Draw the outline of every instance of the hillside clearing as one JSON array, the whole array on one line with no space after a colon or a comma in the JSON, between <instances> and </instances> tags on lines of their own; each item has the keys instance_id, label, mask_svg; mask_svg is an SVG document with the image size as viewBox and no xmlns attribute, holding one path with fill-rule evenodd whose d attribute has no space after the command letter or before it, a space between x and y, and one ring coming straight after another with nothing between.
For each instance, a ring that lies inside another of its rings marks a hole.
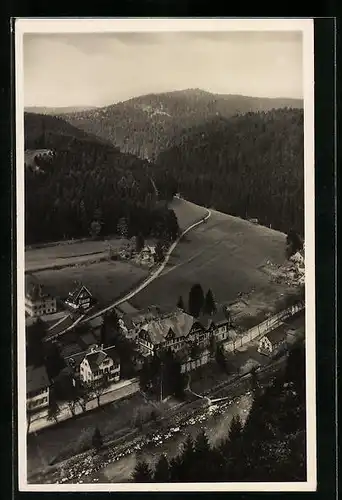
<instances>
[{"instance_id":1,"label":"hillside clearing","mask_svg":"<svg viewBox=\"0 0 342 500\"><path fill-rule=\"evenodd\" d=\"M174 210L175 214L177 218L180 229L183 231L188 227L202 219L207 215L207 209L203 207L187 201L183 199L175 197L171 203L169 204L169 208Z\"/></svg>"},{"instance_id":2,"label":"hillside clearing","mask_svg":"<svg viewBox=\"0 0 342 500\"><path fill-rule=\"evenodd\" d=\"M286 236L282 233L212 210L208 222L190 231L185 240L181 241L172 254L170 260L161 275L146 288L135 296L131 301L135 307L144 308L151 304L157 304L168 307L175 306L180 295L187 301L189 290L194 283L200 282L205 292L209 287L213 290L216 300L221 303L228 303L236 301L240 293L244 295L244 307L239 312L243 317L256 316L261 312L272 312L275 303L284 295L292 291L285 284L271 282L267 267L268 263L280 265L285 261L285 244ZM194 218L198 215L198 207L182 200L183 210L187 218L191 218L190 211L194 207ZM187 213L183 204L187 204Z\"/></svg>"}]
</instances>

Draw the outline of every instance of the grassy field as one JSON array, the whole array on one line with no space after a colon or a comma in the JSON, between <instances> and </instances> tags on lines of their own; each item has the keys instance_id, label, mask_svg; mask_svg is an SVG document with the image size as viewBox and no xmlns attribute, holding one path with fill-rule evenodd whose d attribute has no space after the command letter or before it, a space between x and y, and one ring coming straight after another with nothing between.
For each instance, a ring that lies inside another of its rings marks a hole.
<instances>
[{"instance_id":1,"label":"grassy field","mask_svg":"<svg viewBox=\"0 0 342 500\"><path fill-rule=\"evenodd\" d=\"M208 214L205 208L186 201L182 199L174 198L172 202L169 204L169 208L174 210L177 217L179 226L182 231Z\"/></svg>"},{"instance_id":2,"label":"grassy field","mask_svg":"<svg viewBox=\"0 0 342 500\"><path fill-rule=\"evenodd\" d=\"M131 300L135 307L144 308L150 304L159 304L163 306L175 306L179 296L182 295L186 304L190 287L199 281L205 291L210 287L219 303L228 303L236 300L239 293L245 294L246 300L244 315L253 316L265 310L272 311L272 305L290 290L286 285L271 282L267 267L268 262L279 265L285 261L285 235L281 233L213 210L211 216L207 222L190 231L175 249L167 265L160 276ZM178 214L180 226L184 225L182 213L187 223L191 218L191 210L195 211L191 220L198 220L198 215L203 208L178 199Z\"/></svg>"},{"instance_id":3,"label":"grassy field","mask_svg":"<svg viewBox=\"0 0 342 500\"><path fill-rule=\"evenodd\" d=\"M137 283L144 279L148 274L148 270L125 262L115 261L105 261L92 264L69 267L55 270L51 269L33 273L42 285L45 285L48 290L55 296L61 298L66 297L69 291L73 290L76 281L82 282L90 291L95 299L102 305L106 305L112 302L122 294L130 289Z\"/></svg>"},{"instance_id":4,"label":"grassy field","mask_svg":"<svg viewBox=\"0 0 342 500\"><path fill-rule=\"evenodd\" d=\"M83 261L90 260L94 258L98 258L107 254L109 245L114 248L119 248L128 240L123 240L119 238L112 238L108 240L73 242L75 243L61 243L45 247L25 249L25 267L26 271L33 271L39 269L65 265L65 266L72 265L78 261L76 260Z\"/></svg>"}]
</instances>

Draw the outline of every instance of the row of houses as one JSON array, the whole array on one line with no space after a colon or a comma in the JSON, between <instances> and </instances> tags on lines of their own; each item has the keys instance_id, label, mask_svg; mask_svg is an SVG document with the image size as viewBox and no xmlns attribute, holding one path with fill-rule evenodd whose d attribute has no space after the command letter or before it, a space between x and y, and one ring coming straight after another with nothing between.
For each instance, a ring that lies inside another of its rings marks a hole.
<instances>
[{"instance_id":1,"label":"row of houses","mask_svg":"<svg viewBox=\"0 0 342 500\"><path fill-rule=\"evenodd\" d=\"M57 312L58 306L56 297L52 296L40 282L32 275L26 273L25 278L25 309L27 317L41 317L47 315L52 315ZM74 288L69 292L63 303L64 308L71 311L79 311L83 312L89 309L92 305L94 301L91 293L87 287L82 284L76 284Z\"/></svg>"}]
</instances>

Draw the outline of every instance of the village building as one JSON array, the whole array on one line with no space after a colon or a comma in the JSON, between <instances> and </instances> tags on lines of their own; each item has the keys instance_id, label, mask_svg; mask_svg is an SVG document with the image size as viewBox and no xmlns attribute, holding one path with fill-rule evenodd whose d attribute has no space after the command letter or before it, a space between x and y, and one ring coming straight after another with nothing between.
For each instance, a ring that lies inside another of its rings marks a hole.
<instances>
[{"instance_id":1,"label":"village building","mask_svg":"<svg viewBox=\"0 0 342 500\"><path fill-rule=\"evenodd\" d=\"M32 366L28 366L26 370L26 383L27 387L26 392L26 405L28 411L35 411L40 410L49 406L49 391L50 383L45 366L36 367Z\"/></svg>"},{"instance_id":2,"label":"village building","mask_svg":"<svg viewBox=\"0 0 342 500\"><path fill-rule=\"evenodd\" d=\"M258 352L265 355L269 356L273 356L281 351L286 350L288 345L287 340L287 333L282 325L261 338L258 345Z\"/></svg>"},{"instance_id":3,"label":"village building","mask_svg":"<svg viewBox=\"0 0 342 500\"><path fill-rule=\"evenodd\" d=\"M68 306L75 310L85 310L89 309L92 303L92 295L88 289L84 285L80 284L74 290L70 292L65 302L67 306Z\"/></svg>"},{"instance_id":4,"label":"village building","mask_svg":"<svg viewBox=\"0 0 342 500\"><path fill-rule=\"evenodd\" d=\"M57 305L56 298L47 293L43 286L38 282L31 275L25 275L25 310L28 316L33 317L38 317L49 314L55 313L57 310Z\"/></svg>"},{"instance_id":5,"label":"village building","mask_svg":"<svg viewBox=\"0 0 342 500\"><path fill-rule=\"evenodd\" d=\"M229 335L229 331L231 324L230 314L229 314L228 310L224 308L220 308L212 317L213 328L213 332L214 336L217 341L223 341L227 339Z\"/></svg>"},{"instance_id":6,"label":"village building","mask_svg":"<svg viewBox=\"0 0 342 500\"><path fill-rule=\"evenodd\" d=\"M101 383L105 378L109 382L118 382L120 378L120 361L117 355L115 348L103 349L103 346L94 345L89 348L88 352L84 355L80 365L79 373L80 375L80 380L85 383Z\"/></svg>"},{"instance_id":7,"label":"village building","mask_svg":"<svg viewBox=\"0 0 342 500\"><path fill-rule=\"evenodd\" d=\"M153 246L146 246L141 250L140 255L140 259L144 262L149 262L154 263L156 254L155 247Z\"/></svg>"}]
</instances>

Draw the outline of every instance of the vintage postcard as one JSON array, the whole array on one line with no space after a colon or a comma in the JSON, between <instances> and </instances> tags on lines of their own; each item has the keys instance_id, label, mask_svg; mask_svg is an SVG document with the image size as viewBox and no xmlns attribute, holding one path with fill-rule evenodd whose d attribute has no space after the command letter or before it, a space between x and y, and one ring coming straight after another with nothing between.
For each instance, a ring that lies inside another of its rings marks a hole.
<instances>
[{"instance_id":1,"label":"vintage postcard","mask_svg":"<svg viewBox=\"0 0 342 500\"><path fill-rule=\"evenodd\" d=\"M15 20L16 119L18 370L18 484L21 491L315 491L316 485L314 145L314 65L313 20L309 19L19 19Z\"/></svg>"}]
</instances>

